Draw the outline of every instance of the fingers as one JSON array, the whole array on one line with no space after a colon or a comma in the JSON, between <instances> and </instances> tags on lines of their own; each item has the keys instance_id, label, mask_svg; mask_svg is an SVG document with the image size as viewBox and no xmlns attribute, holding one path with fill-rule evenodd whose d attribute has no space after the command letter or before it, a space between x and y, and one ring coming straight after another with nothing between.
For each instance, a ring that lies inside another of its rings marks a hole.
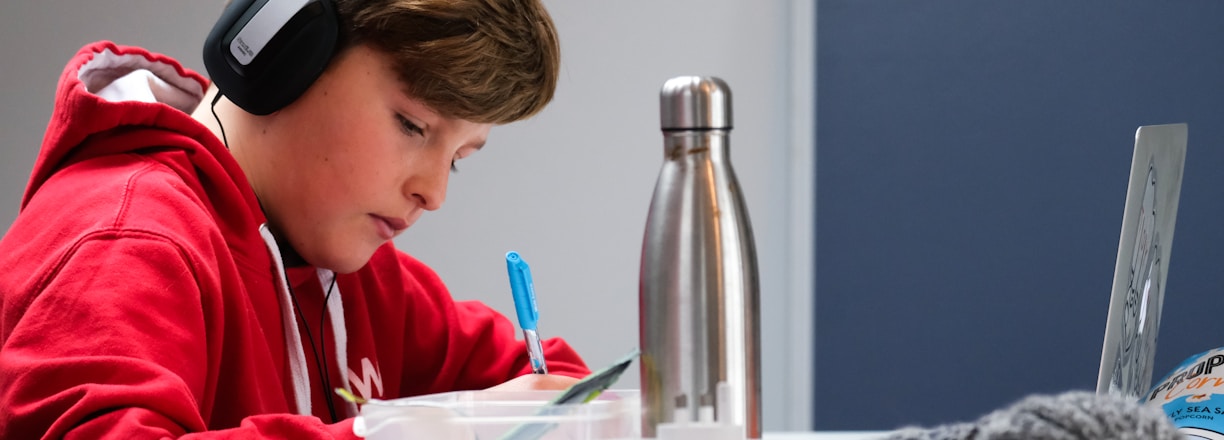
<instances>
[{"instance_id":1,"label":"fingers","mask_svg":"<svg viewBox=\"0 0 1224 440\"><path fill-rule=\"evenodd\" d=\"M578 379L559 375L539 374L528 374L513 379L502 384L489 388L490 391L519 391L542 390L564 390L580 380Z\"/></svg>"}]
</instances>

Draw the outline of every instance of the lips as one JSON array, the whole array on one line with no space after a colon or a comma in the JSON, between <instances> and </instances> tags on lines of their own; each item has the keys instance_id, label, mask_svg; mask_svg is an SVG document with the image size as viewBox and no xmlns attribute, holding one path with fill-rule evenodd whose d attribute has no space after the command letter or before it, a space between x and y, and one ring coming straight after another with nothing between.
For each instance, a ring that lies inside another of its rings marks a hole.
<instances>
[{"instance_id":1,"label":"lips","mask_svg":"<svg viewBox=\"0 0 1224 440\"><path fill-rule=\"evenodd\" d=\"M380 236L385 240L390 240L401 231L407 228L409 225L407 221L402 219L390 217L386 217L370 214L374 219Z\"/></svg>"},{"instance_id":2,"label":"lips","mask_svg":"<svg viewBox=\"0 0 1224 440\"><path fill-rule=\"evenodd\" d=\"M409 225L407 221L399 218L380 217L383 221L387 222L390 227L397 231L400 231L408 228Z\"/></svg>"}]
</instances>

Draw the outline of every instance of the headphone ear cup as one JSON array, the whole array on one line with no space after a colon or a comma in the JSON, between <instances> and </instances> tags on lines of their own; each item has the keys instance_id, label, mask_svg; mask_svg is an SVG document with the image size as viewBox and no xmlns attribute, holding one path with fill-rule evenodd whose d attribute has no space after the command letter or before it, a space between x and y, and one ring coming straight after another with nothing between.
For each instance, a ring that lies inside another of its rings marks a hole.
<instances>
[{"instance_id":1,"label":"headphone ear cup","mask_svg":"<svg viewBox=\"0 0 1224 440\"><path fill-rule=\"evenodd\" d=\"M203 52L204 63L210 77L224 95L241 108L250 113L260 115L270 114L292 103L321 75L334 55L339 37L338 17L330 0L309 0L288 19L246 63L239 60L232 51L247 49L243 41L235 41L248 25L253 26L253 18L261 9L283 7L286 0L235 0L224 12L206 39Z\"/></svg>"}]
</instances>

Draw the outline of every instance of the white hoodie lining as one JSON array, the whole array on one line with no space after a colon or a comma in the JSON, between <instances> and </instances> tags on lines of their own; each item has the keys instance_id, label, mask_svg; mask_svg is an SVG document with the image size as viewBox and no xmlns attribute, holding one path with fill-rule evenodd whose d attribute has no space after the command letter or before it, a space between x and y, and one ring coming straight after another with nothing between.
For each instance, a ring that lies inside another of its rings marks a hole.
<instances>
[{"instance_id":1,"label":"white hoodie lining","mask_svg":"<svg viewBox=\"0 0 1224 440\"><path fill-rule=\"evenodd\" d=\"M286 342L286 351L288 355L298 414L303 415L312 415L310 383L301 336L296 321L296 316L288 287L288 281L284 267L283 260L275 239L265 223L259 229L261 235L273 258L278 275L276 281L279 293L279 303L281 311L283 326L283 331Z\"/></svg>"},{"instance_id":2,"label":"white hoodie lining","mask_svg":"<svg viewBox=\"0 0 1224 440\"><path fill-rule=\"evenodd\" d=\"M93 58L80 67L78 77L89 92L111 102L133 101L148 102L162 102L184 112L192 112L203 98L204 92L202 85L193 78L181 75L174 66L166 63L151 61L141 54L130 54L118 55L108 48L96 53Z\"/></svg>"}]
</instances>

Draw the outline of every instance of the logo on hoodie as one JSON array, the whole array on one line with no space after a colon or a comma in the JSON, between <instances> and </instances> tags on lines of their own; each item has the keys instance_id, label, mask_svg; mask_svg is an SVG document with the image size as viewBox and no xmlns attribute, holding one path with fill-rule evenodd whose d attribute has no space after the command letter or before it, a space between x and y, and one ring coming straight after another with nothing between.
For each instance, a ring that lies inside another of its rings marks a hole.
<instances>
[{"instance_id":1,"label":"logo on hoodie","mask_svg":"<svg viewBox=\"0 0 1224 440\"><path fill-rule=\"evenodd\" d=\"M361 397L367 400L377 398L381 398L383 394L383 384L379 370L368 357L361 358L361 367L362 371L360 376L350 368L348 372L348 378L352 388ZM373 394L374 388L377 388L377 395Z\"/></svg>"}]
</instances>

